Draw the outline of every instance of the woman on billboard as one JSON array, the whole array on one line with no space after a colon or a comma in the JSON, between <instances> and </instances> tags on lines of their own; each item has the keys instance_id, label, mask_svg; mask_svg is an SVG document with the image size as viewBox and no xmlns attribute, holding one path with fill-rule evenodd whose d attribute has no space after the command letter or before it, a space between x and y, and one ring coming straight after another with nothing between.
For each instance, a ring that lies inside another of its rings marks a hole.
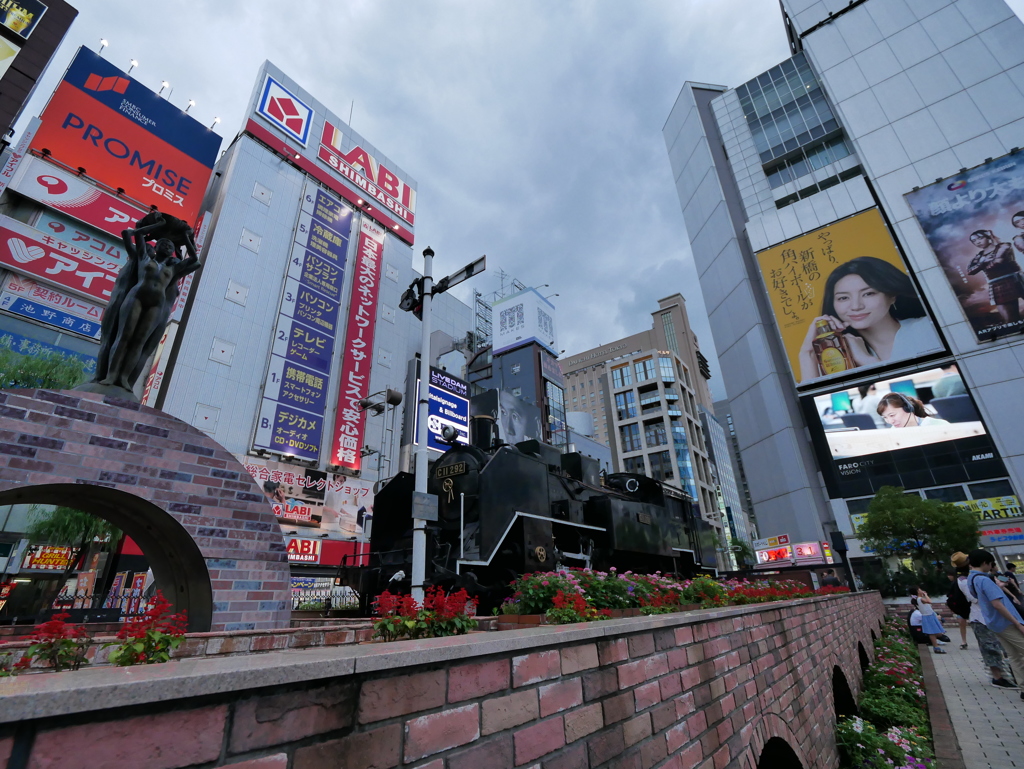
<instances>
[{"instance_id":1,"label":"woman on billboard","mask_svg":"<svg viewBox=\"0 0 1024 769\"><path fill-rule=\"evenodd\" d=\"M922 401L916 398L895 392L891 392L882 397L877 407L877 412L890 427L897 428L948 425L948 421L931 416L927 412Z\"/></svg>"},{"instance_id":2,"label":"woman on billboard","mask_svg":"<svg viewBox=\"0 0 1024 769\"><path fill-rule=\"evenodd\" d=\"M889 262L870 256L860 256L836 267L826 280L822 304L822 314L812 320L800 351L801 383L851 369L914 357L923 351L939 347L939 340L909 277Z\"/></svg>"}]
</instances>

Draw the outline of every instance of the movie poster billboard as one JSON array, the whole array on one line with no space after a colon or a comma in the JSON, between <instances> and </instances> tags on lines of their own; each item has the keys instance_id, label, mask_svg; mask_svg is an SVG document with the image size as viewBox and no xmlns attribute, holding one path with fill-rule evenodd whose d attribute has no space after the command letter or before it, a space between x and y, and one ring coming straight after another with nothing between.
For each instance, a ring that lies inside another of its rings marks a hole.
<instances>
[{"instance_id":1,"label":"movie poster billboard","mask_svg":"<svg viewBox=\"0 0 1024 769\"><path fill-rule=\"evenodd\" d=\"M283 531L298 531L301 536L314 538L327 533L332 539L363 540L368 536L373 513L374 495L371 482L345 476L322 472L289 464L245 456L242 460L248 472L263 489L271 503Z\"/></svg>"},{"instance_id":2,"label":"movie poster billboard","mask_svg":"<svg viewBox=\"0 0 1024 769\"><path fill-rule=\"evenodd\" d=\"M1007 155L907 194L906 198L979 341L990 340L1024 331L1024 184L1024 161L1020 154Z\"/></svg>"},{"instance_id":3,"label":"movie poster billboard","mask_svg":"<svg viewBox=\"0 0 1024 769\"><path fill-rule=\"evenodd\" d=\"M470 398L470 417L481 415L491 416L495 421L496 438L508 444L514 444L529 440L545 441L540 406L528 403L508 390L491 389Z\"/></svg>"},{"instance_id":4,"label":"movie poster billboard","mask_svg":"<svg viewBox=\"0 0 1024 769\"><path fill-rule=\"evenodd\" d=\"M1003 476L1007 473L969 393L957 371L935 368L803 398L823 474L833 497L856 497L875 493L883 486L899 486L909 490Z\"/></svg>"},{"instance_id":5,"label":"movie poster billboard","mask_svg":"<svg viewBox=\"0 0 1024 769\"><path fill-rule=\"evenodd\" d=\"M915 358L943 350L943 346L878 209L871 209L757 253L759 266L795 380L799 386L823 382L858 371Z\"/></svg>"},{"instance_id":6,"label":"movie poster billboard","mask_svg":"<svg viewBox=\"0 0 1024 769\"><path fill-rule=\"evenodd\" d=\"M146 206L156 205L160 210L194 224L221 144L221 137L95 53L83 47L79 50L42 114L42 124L32 143L32 149L41 153L45 150L56 160L113 189L124 189L124 194Z\"/></svg>"}]
</instances>

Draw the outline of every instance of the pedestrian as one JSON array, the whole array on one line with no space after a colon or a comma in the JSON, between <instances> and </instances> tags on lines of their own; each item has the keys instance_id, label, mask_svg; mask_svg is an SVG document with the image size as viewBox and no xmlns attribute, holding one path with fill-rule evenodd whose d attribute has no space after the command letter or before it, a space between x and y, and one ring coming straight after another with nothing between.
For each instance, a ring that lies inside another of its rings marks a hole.
<instances>
[{"instance_id":1,"label":"pedestrian","mask_svg":"<svg viewBox=\"0 0 1024 769\"><path fill-rule=\"evenodd\" d=\"M928 639L936 654L946 654L945 650L941 648L942 641L938 637L944 635L944 629L931 604L931 600L924 588L919 586L911 600L920 614L921 626L921 631ZM913 627L913 618L910 623Z\"/></svg>"},{"instance_id":2,"label":"pedestrian","mask_svg":"<svg viewBox=\"0 0 1024 769\"><path fill-rule=\"evenodd\" d=\"M1006 656L998 637L985 625L978 599L968 586L968 574L969 570L968 557L965 553L957 552L952 555L951 564L957 569L957 583L964 595L970 602L970 609L968 623L975 637L984 664L989 668L992 685L998 688L1013 689L1018 688L1008 677L1008 671L1005 661Z\"/></svg>"},{"instance_id":3,"label":"pedestrian","mask_svg":"<svg viewBox=\"0 0 1024 769\"><path fill-rule=\"evenodd\" d=\"M968 586L977 597L986 626L995 633L1008 656L1013 673L1018 682L1024 681L1024 620L1004 592L988 576L995 568L995 558L990 552L978 548L969 554L970 571L968 575ZM1020 696L1024 700L1024 692Z\"/></svg>"},{"instance_id":4,"label":"pedestrian","mask_svg":"<svg viewBox=\"0 0 1024 769\"><path fill-rule=\"evenodd\" d=\"M950 584L946 602L947 607L952 611L957 618L961 639L960 650L968 649L967 637L967 629L971 607L971 603L961 589L957 581L957 573L955 569L946 571Z\"/></svg>"},{"instance_id":5,"label":"pedestrian","mask_svg":"<svg viewBox=\"0 0 1024 769\"><path fill-rule=\"evenodd\" d=\"M833 569L829 569L825 571L820 584L824 587L841 587L843 583L837 578Z\"/></svg>"},{"instance_id":6,"label":"pedestrian","mask_svg":"<svg viewBox=\"0 0 1024 769\"><path fill-rule=\"evenodd\" d=\"M1006 587L1013 595L1019 608L1024 602L1024 595L1021 590L1016 574L1016 565L1012 562L1006 562L1006 570L1002 575L1006 580Z\"/></svg>"}]
</instances>

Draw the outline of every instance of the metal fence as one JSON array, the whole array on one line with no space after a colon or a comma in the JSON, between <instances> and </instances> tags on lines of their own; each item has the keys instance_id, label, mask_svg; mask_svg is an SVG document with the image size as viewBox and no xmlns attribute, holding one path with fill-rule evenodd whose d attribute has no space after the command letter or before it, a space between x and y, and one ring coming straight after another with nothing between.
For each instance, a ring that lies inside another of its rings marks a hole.
<instances>
[{"instance_id":1,"label":"metal fence","mask_svg":"<svg viewBox=\"0 0 1024 769\"><path fill-rule=\"evenodd\" d=\"M352 588L341 586L332 586L332 587L292 590L292 611L323 611L355 609L359 609L359 595Z\"/></svg>"}]
</instances>

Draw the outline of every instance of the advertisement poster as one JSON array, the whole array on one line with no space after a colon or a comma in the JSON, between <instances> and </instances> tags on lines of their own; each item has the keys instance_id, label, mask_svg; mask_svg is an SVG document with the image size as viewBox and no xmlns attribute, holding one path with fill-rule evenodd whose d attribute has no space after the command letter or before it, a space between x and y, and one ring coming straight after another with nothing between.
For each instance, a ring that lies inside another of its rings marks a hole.
<instances>
[{"instance_id":1,"label":"advertisement poster","mask_svg":"<svg viewBox=\"0 0 1024 769\"><path fill-rule=\"evenodd\" d=\"M758 253L758 262L794 377L799 385L818 383L853 371L872 368L944 349L879 212L874 208Z\"/></svg>"},{"instance_id":2,"label":"advertisement poster","mask_svg":"<svg viewBox=\"0 0 1024 769\"><path fill-rule=\"evenodd\" d=\"M340 313L340 302L353 216L352 210L308 181L295 230L295 243L284 286L264 388L263 402L253 446L309 460L319 460L323 436L323 426Z\"/></svg>"},{"instance_id":3,"label":"advertisement poster","mask_svg":"<svg viewBox=\"0 0 1024 769\"><path fill-rule=\"evenodd\" d=\"M905 195L978 341L989 340L1024 331L1024 203L1024 157L1015 153L998 158Z\"/></svg>"},{"instance_id":4,"label":"advertisement poster","mask_svg":"<svg viewBox=\"0 0 1024 769\"><path fill-rule=\"evenodd\" d=\"M492 306L493 330L493 353L495 354L536 342L557 357L558 353L554 305L536 290L531 288L496 301Z\"/></svg>"},{"instance_id":5,"label":"advertisement poster","mask_svg":"<svg viewBox=\"0 0 1024 769\"><path fill-rule=\"evenodd\" d=\"M370 395L370 377L374 348L373 344L385 237L385 231L365 217L361 222L355 265L355 271L344 346L342 352L341 382L339 391L336 423L331 452L330 463L354 470L360 469L361 461L360 450L363 446L366 414L359 409L359 401Z\"/></svg>"},{"instance_id":6,"label":"advertisement poster","mask_svg":"<svg viewBox=\"0 0 1024 769\"><path fill-rule=\"evenodd\" d=\"M875 493L883 484L911 489L998 477L1007 473L971 397L955 368L922 370L912 374L804 398L805 408L813 408L814 419L807 415L822 470L833 496L851 497Z\"/></svg>"},{"instance_id":7,"label":"advertisement poster","mask_svg":"<svg viewBox=\"0 0 1024 769\"><path fill-rule=\"evenodd\" d=\"M267 495L284 532L297 532L307 537L318 536L326 533L335 539L349 539L364 540L368 535L373 514L374 495L372 482L252 457L242 457L243 464Z\"/></svg>"},{"instance_id":8,"label":"advertisement poster","mask_svg":"<svg viewBox=\"0 0 1024 769\"><path fill-rule=\"evenodd\" d=\"M1000 520L1020 518L1023 514L1019 497L1011 495L1003 497L978 499L952 503L959 507L976 513L981 521Z\"/></svg>"},{"instance_id":9,"label":"advertisement poster","mask_svg":"<svg viewBox=\"0 0 1024 769\"><path fill-rule=\"evenodd\" d=\"M74 219L51 210L43 209L34 224L35 228L72 247L82 248L123 266L128 259L121 239L94 231L77 223ZM124 224L126 229L134 224Z\"/></svg>"},{"instance_id":10,"label":"advertisement poster","mask_svg":"<svg viewBox=\"0 0 1024 769\"><path fill-rule=\"evenodd\" d=\"M3 25L24 39L28 39L47 10L47 6L38 0L0 0L0 11L3 15Z\"/></svg>"},{"instance_id":11,"label":"advertisement poster","mask_svg":"<svg viewBox=\"0 0 1024 769\"><path fill-rule=\"evenodd\" d=\"M6 216L0 216L0 265L34 279L61 286L71 292L106 306L120 268L118 264L84 249L69 245Z\"/></svg>"},{"instance_id":12,"label":"advertisement poster","mask_svg":"<svg viewBox=\"0 0 1024 769\"><path fill-rule=\"evenodd\" d=\"M492 389L472 397L470 403L470 416L488 415L494 418L498 439L508 444L515 444L523 441L532 440L544 441L544 435L540 407L526 402L509 391Z\"/></svg>"},{"instance_id":13,"label":"advertisement poster","mask_svg":"<svg viewBox=\"0 0 1024 769\"><path fill-rule=\"evenodd\" d=\"M120 242L121 232L145 216L146 210L130 204L123 199L99 190L87 182L39 158L27 156L18 168L10 187L17 192L89 225L113 237L114 241ZM46 230L45 224L40 224L38 228Z\"/></svg>"},{"instance_id":14,"label":"advertisement poster","mask_svg":"<svg viewBox=\"0 0 1024 769\"><path fill-rule=\"evenodd\" d=\"M32 143L32 149L40 152L45 148L58 160L74 168L83 168L86 176L112 189L122 188L127 196L147 206L155 205L165 212L191 223L195 222L222 139L211 130L94 52L81 47L41 116L43 122Z\"/></svg>"},{"instance_id":15,"label":"advertisement poster","mask_svg":"<svg viewBox=\"0 0 1024 769\"><path fill-rule=\"evenodd\" d=\"M470 411L469 384L440 369L430 367L428 415L428 448L442 453L452 447L443 441L442 429L446 426L454 427L458 433L458 443L469 444L469 415ZM419 428L417 407L413 443L418 444ZM417 380L417 390L415 403L419 403L419 383Z\"/></svg>"}]
</instances>

